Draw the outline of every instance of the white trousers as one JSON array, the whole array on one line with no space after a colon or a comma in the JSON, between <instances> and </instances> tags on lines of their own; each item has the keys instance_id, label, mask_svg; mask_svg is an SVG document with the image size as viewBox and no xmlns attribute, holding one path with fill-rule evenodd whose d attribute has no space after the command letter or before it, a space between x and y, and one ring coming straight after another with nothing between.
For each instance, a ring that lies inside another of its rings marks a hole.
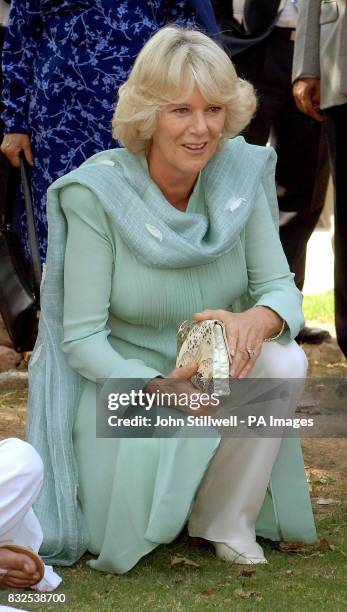
<instances>
[{"instance_id":1,"label":"white trousers","mask_svg":"<svg viewBox=\"0 0 347 612\"><path fill-rule=\"evenodd\" d=\"M191 536L204 538L215 542L248 544L255 541L255 524L263 503L274 463L281 444L281 438L267 438L254 435L254 437L223 438L207 470L199 488L188 524L188 531ZM290 378L305 379L307 370L307 361L305 353L294 341L285 347L276 342L263 343L262 351L248 377L255 378ZM295 412L297 397L287 399L294 404L286 408L286 417Z\"/></svg>"},{"instance_id":2,"label":"white trousers","mask_svg":"<svg viewBox=\"0 0 347 612\"><path fill-rule=\"evenodd\" d=\"M40 492L43 480L43 464L39 455L31 445L19 439L11 438L0 441L0 547L10 543L28 547L37 552L41 546L43 535L41 527L32 507ZM34 586L39 590L51 590L60 584L61 578L54 572L50 566L46 566L45 576L39 584Z\"/></svg>"}]
</instances>

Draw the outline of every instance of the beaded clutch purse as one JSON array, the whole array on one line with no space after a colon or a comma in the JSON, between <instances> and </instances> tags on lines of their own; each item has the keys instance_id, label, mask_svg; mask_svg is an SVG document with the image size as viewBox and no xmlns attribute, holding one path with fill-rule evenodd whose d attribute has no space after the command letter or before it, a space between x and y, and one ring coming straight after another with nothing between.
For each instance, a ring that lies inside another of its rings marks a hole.
<instances>
[{"instance_id":1,"label":"beaded clutch purse","mask_svg":"<svg viewBox=\"0 0 347 612\"><path fill-rule=\"evenodd\" d=\"M205 320L200 322L194 321L184 321L179 327L177 334L177 352L176 367L184 366L192 362L197 362L199 366L197 374L191 379L194 385L204 392L213 393L217 395L230 395L229 382L229 372L232 361L228 346L224 324L220 321L216 320Z\"/></svg>"}]
</instances>

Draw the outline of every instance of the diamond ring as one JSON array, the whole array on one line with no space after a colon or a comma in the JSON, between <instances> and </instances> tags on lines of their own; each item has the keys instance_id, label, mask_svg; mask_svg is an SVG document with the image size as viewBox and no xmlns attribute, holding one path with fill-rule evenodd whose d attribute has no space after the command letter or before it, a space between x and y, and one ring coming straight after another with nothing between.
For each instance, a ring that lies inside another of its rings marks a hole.
<instances>
[{"instance_id":1,"label":"diamond ring","mask_svg":"<svg viewBox=\"0 0 347 612\"><path fill-rule=\"evenodd\" d=\"M249 359L252 359L255 355L255 350L249 347L245 347L247 348L245 349L248 355Z\"/></svg>"}]
</instances>

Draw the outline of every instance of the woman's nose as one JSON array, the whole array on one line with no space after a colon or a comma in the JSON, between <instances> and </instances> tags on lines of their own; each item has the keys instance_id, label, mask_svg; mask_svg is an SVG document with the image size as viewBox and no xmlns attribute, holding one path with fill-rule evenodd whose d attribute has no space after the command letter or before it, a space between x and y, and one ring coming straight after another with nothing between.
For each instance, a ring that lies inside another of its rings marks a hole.
<instances>
[{"instance_id":1,"label":"woman's nose","mask_svg":"<svg viewBox=\"0 0 347 612\"><path fill-rule=\"evenodd\" d=\"M190 127L190 131L193 133L198 134L202 134L206 133L208 129L207 124L207 122L205 116L203 112L197 112L192 115L192 119Z\"/></svg>"}]
</instances>

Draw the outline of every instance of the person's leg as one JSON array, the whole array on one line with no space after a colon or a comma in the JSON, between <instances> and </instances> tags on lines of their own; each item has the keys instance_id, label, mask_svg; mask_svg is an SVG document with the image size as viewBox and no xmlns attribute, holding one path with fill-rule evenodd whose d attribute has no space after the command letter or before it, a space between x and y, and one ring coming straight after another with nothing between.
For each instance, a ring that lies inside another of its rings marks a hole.
<instances>
[{"instance_id":1,"label":"person's leg","mask_svg":"<svg viewBox=\"0 0 347 612\"><path fill-rule=\"evenodd\" d=\"M43 479L43 466L41 458L32 446L22 440L11 438L0 442L1 471L0 478L0 544L11 543L30 547L37 550L42 542L42 531L39 523L31 508L40 491Z\"/></svg>"},{"instance_id":2,"label":"person's leg","mask_svg":"<svg viewBox=\"0 0 347 612\"><path fill-rule=\"evenodd\" d=\"M335 227L334 240L335 262L334 276L335 308L335 320L337 339L339 346L347 359L347 203L347 175L345 165L345 146L347 135L347 104L339 106L330 108L325 111L329 149L335 190Z\"/></svg>"},{"instance_id":3,"label":"person's leg","mask_svg":"<svg viewBox=\"0 0 347 612\"><path fill-rule=\"evenodd\" d=\"M304 285L307 243L323 210L329 175L326 135L320 124L297 110L291 97L286 106L275 122L276 150L278 154L278 160L276 174L278 199L280 214L280 236L282 245L291 269L295 274L295 283L301 291ZM285 213L296 213L293 216Z\"/></svg>"},{"instance_id":4,"label":"person's leg","mask_svg":"<svg viewBox=\"0 0 347 612\"><path fill-rule=\"evenodd\" d=\"M278 199L280 215L280 239L290 267L295 275L295 282L299 290L303 289L305 276L307 244L315 228L324 206L329 174L326 135L325 131L320 124L298 111L291 96L282 114L275 121L274 135L277 140L276 148L278 155L278 161L276 173ZM323 329L304 326L296 339L299 343L304 342L314 344L319 344L331 338L329 332Z\"/></svg>"},{"instance_id":5,"label":"person's leg","mask_svg":"<svg viewBox=\"0 0 347 612\"><path fill-rule=\"evenodd\" d=\"M262 550L255 540L255 523L263 503L273 467L281 442L281 438L264 438L245 430L245 437L223 439L210 464L198 491L188 525L190 536L203 538L212 542L226 544L227 548L215 545L218 556L242 563L257 563L265 561ZM302 379L306 378L307 362L305 354L295 342L285 347L273 342L264 344L262 351L250 375L253 378L293 378ZM290 397L284 410L292 415L296 408L297 397Z\"/></svg>"},{"instance_id":6,"label":"person's leg","mask_svg":"<svg viewBox=\"0 0 347 612\"><path fill-rule=\"evenodd\" d=\"M31 445L19 439L11 438L0 442L0 463L1 467L0 478L0 584L13 588L25 588L31 586L40 591L50 591L56 588L62 580L53 570L51 566L43 566L42 560L34 554L38 551L42 542L42 529L32 507L41 489L43 478L43 465L40 456ZM34 552L29 554L19 551L11 550L10 546L30 549ZM41 578L44 569L44 576Z\"/></svg>"},{"instance_id":7,"label":"person's leg","mask_svg":"<svg viewBox=\"0 0 347 612\"><path fill-rule=\"evenodd\" d=\"M31 508L41 488L43 476L43 468L41 459L33 447L19 439L11 438L0 442L0 462L1 466L0 481L0 584L13 588L24 588L36 584L40 577L35 561L25 554L8 549L5 545L12 544L38 549L42 540L42 530Z\"/></svg>"}]
</instances>

